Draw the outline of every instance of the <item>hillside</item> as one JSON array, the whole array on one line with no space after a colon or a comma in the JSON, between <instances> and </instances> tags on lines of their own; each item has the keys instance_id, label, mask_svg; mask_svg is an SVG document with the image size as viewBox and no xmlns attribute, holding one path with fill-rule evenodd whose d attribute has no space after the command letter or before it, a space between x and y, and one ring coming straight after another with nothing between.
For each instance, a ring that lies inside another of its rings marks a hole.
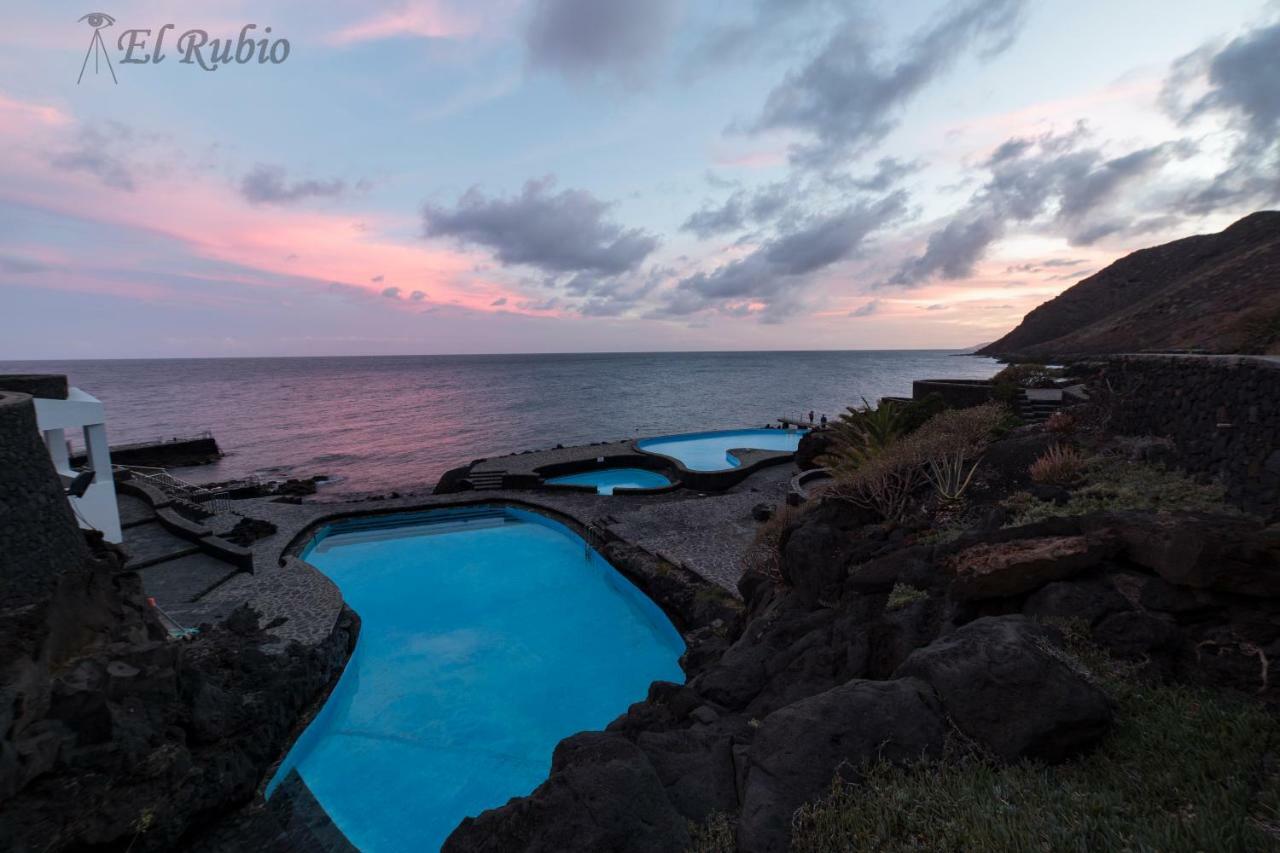
<instances>
[{"instance_id":1,"label":"hillside","mask_svg":"<svg viewBox=\"0 0 1280 853\"><path fill-rule=\"evenodd\" d=\"M1265 211L1248 215L1220 233L1194 236L1132 253L1086 279L1030 312L1013 332L980 350L980 354L1042 358L1066 355L1194 349L1218 353L1280 353L1280 211Z\"/></svg>"}]
</instances>

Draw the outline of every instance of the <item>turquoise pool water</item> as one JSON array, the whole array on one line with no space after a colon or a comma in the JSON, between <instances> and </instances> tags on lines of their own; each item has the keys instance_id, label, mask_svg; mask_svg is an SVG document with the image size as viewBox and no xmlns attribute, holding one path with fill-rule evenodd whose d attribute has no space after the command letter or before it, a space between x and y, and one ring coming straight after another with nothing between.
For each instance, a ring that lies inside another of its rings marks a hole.
<instances>
[{"instance_id":1,"label":"turquoise pool water","mask_svg":"<svg viewBox=\"0 0 1280 853\"><path fill-rule=\"evenodd\" d=\"M611 468L554 478L546 481L550 484L561 485L593 485L598 487L597 492L603 495L611 495L617 487L650 489L671 486L671 481L663 475L652 471L636 468Z\"/></svg>"},{"instance_id":2,"label":"turquoise pool water","mask_svg":"<svg viewBox=\"0 0 1280 853\"><path fill-rule=\"evenodd\" d=\"M804 430L743 429L739 430L697 433L657 437L639 441L636 446L642 450L667 456L677 459L688 469L694 471L718 471L740 466L740 461L729 453L730 449L741 448L795 452Z\"/></svg>"},{"instance_id":3,"label":"turquoise pool water","mask_svg":"<svg viewBox=\"0 0 1280 853\"><path fill-rule=\"evenodd\" d=\"M303 556L331 577L363 621L356 651L329 700L292 749L268 789L268 797L294 767L339 828L362 852L436 850L461 819L526 794L547 778L553 746L568 734L601 728L644 696L652 680L684 681L678 662L684 642L660 609L566 527L538 515L509 507L446 510L340 523L322 531Z\"/></svg>"}]
</instances>

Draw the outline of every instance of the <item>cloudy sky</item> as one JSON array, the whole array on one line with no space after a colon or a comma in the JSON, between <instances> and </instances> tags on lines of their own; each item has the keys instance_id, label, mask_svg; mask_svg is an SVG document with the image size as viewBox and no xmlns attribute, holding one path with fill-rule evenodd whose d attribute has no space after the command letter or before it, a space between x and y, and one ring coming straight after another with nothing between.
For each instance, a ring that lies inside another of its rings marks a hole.
<instances>
[{"instance_id":1,"label":"cloudy sky","mask_svg":"<svg viewBox=\"0 0 1280 853\"><path fill-rule=\"evenodd\" d=\"M135 0L68 12L65 3L6 0L0 48L0 358L124 357L653 350L965 347L996 338L1043 301L1131 249L1222 227L1249 211L1280 204L1280 4L1271 0L1074 0L912 0L374 0L169 3ZM179 48L187 29L234 43L246 24L251 38L289 39L285 61L215 64L211 42L200 51L211 71ZM162 62L123 63L130 28L154 31L133 57L147 56L167 23ZM96 73L88 11L109 15Z\"/></svg>"}]
</instances>

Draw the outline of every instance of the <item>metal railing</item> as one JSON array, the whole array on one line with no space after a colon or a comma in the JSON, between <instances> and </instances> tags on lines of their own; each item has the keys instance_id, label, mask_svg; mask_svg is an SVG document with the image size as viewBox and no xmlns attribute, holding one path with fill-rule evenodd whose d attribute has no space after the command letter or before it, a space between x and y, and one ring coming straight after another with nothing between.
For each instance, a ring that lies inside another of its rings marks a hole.
<instances>
[{"instance_id":1,"label":"metal railing","mask_svg":"<svg viewBox=\"0 0 1280 853\"><path fill-rule=\"evenodd\" d=\"M184 500L197 505L213 513L228 512L232 510L232 503L229 496L236 489L251 486L260 485L260 479L255 476L213 489L185 481L170 474L166 469L140 466L120 465L113 465L113 470L128 472L133 479L157 489L170 498Z\"/></svg>"}]
</instances>

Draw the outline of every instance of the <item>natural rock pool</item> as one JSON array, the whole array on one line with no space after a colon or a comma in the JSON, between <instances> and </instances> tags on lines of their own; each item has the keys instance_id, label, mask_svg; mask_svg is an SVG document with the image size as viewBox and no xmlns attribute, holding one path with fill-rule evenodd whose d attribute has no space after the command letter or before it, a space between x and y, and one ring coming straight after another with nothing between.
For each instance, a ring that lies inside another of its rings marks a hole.
<instances>
[{"instance_id":1,"label":"natural rock pool","mask_svg":"<svg viewBox=\"0 0 1280 853\"><path fill-rule=\"evenodd\" d=\"M682 681L683 640L661 610L567 527L530 511L494 506L451 509L334 523L320 531L302 556L337 582L346 601L363 619L357 649L325 706L295 744L268 788L268 797L294 769L339 829L362 851L436 850L461 819L528 793L547 777L554 745L569 734L602 727L644 697L652 680Z\"/></svg>"}]
</instances>

